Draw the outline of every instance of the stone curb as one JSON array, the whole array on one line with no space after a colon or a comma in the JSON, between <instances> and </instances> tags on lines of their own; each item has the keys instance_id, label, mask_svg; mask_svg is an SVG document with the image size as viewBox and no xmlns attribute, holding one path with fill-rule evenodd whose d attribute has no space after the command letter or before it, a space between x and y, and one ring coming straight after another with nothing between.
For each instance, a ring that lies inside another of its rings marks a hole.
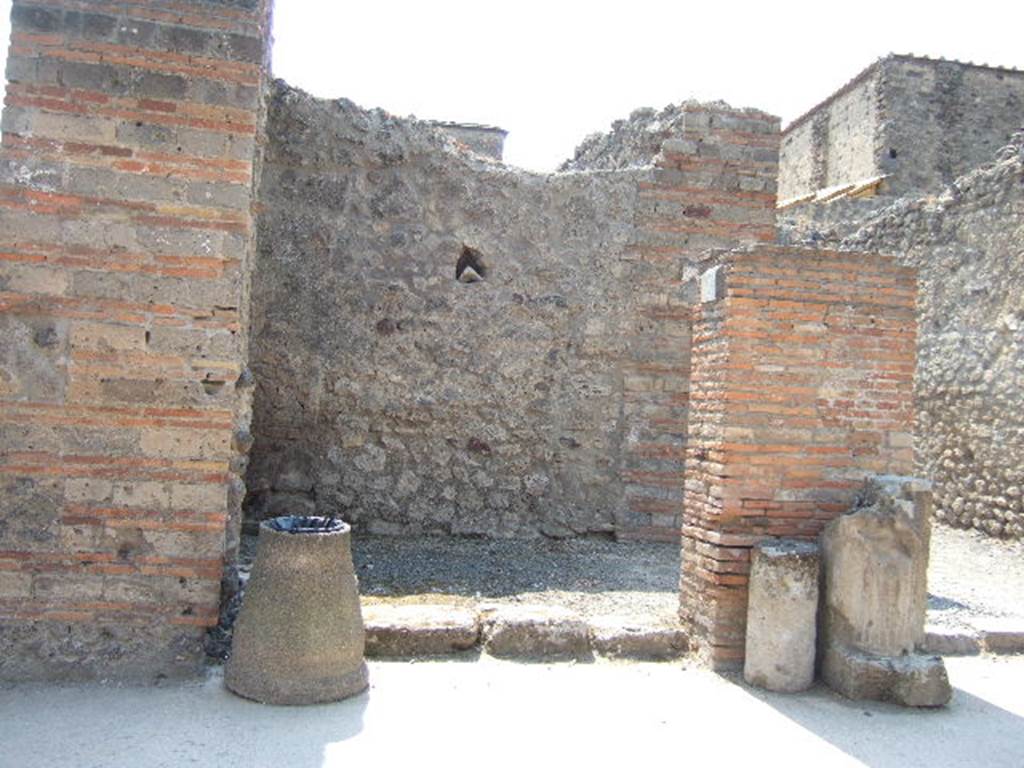
<instances>
[{"instance_id":1,"label":"stone curb","mask_svg":"<svg viewBox=\"0 0 1024 768\"><path fill-rule=\"evenodd\" d=\"M476 649L497 657L552 661L588 660L596 654L606 658L656 661L678 659L688 653L688 640L681 627L613 615L585 619L563 608L537 605L483 605L476 609L440 604L373 604L362 609L366 634L366 656L373 658L403 658L460 654Z\"/></svg>"},{"instance_id":2,"label":"stone curb","mask_svg":"<svg viewBox=\"0 0 1024 768\"><path fill-rule=\"evenodd\" d=\"M452 606L422 605L375 605L364 608L363 617L366 630L366 656L375 658L447 655L471 649L478 644L480 637L480 625L478 615L473 611Z\"/></svg>"},{"instance_id":3,"label":"stone curb","mask_svg":"<svg viewBox=\"0 0 1024 768\"><path fill-rule=\"evenodd\" d=\"M583 618L563 608L538 605L485 604L476 609L442 604L375 604L362 608L366 630L366 656L373 658L402 658L452 655L477 650L497 657L542 660L586 660L596 655L604 658L663 661L681 658L689 653L688 637L681 627L616 615ZM993 620L972 631L928 625L921 648L924 652L944 656L1024 653L1024 629L1000 620Z\"/></svg>"},{"instance_id":4,"label":"stone curb","mask_svg":"<svg viewBox=\"0 0 1024 768\"><path fill-rule=\"evenodd\" d=\"M926 627L925 638L921 649L928 653L945 656L978 655L981 651L981 645L978 639L974 634L937 627Z\"/></svg>"},{"instance_id":5,"label":"stone curb","mask_svg":"<svg viewBox=\"0 0 1024 768\"><path fill-rule=\"evenodd\" d=\"M554 607L526 606L482 607L481 614L484 651L493 656L511 658L565 659L587 659L592 653L589 640L589 628L583 620L568 610Z\"/></svg>"},{"instance_id":6,"label":"stone curb","mask_svg":"<svg viewBox=\"0 0 1024 768\"><path fill-rule=\"evenodd\" d=\"M600 655L612 658L652 660L670 660L682 657L688 653L689 647L687 634L679 627L650 622L638 622L619 616L597 617L591 621L591 641L594 651Z\"/></svg>"},{"instance_id":7,"label":"stone curb","mask_svg":"<svg viewBox=\"0 0 1024 768\"><path fill-rule=\"evenodd\" d=\"M998 654L1011 654L1024 653L1024 627L1020 620L990 619L978 624L978 633L981 644L988 652Z\"/></svg>"},{"instance_id":8,"label":"stone curb","mask_svg":"<svg viewBox=\"0 0 1024 768\"><path fill-rule=\"evenodd\" d=\"M973 631L965 631L953 630L940 627L926 627L925 639L922 648L926 652L946 656L976 655L983 652L995 654L1013 654L1024 653L1024 631L1019 622L1011 624L997 619L979 626Z\"/></svg>"},{"instance_id":9,"label":"stone curb","mask_svg":"<svg viewBox=\"0 0 1024 768\"><path fill-rule=\"evenodd\" d=\"M981 642L988 652L998 654L1017 654L1024 653L1024 631L990 631L981 633Z\"/></svg>"}]
</instances>

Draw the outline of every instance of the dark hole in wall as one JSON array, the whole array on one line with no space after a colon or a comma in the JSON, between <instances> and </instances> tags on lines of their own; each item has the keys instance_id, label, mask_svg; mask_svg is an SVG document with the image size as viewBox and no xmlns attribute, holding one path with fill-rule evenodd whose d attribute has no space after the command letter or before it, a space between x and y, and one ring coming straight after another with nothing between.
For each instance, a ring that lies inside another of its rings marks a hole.
<instances>
[{"instance_id":1,"label":"dark hole in wall","mask_svg":"<svg viewBox=\"0 0 1024 768\"><path fill-rule=\"evenodd\" d=\"M474 282L486 278L489 270L484 261L481 253L477 250L471 247L464 245L460 256L457 262L455 273L456 280L463 282Z\"/></svg>"},{"instance_id":2,"label":"dark hole in wall","mask_svg":"<svg viewBox=\"0 0 1024 768\"><path fill-rule=\"evenodd\" d=\"M215 395L219 393L225 385L226 381L208 379L204 379L200 382L206 395Z\"/></svg>"}]
</instances>

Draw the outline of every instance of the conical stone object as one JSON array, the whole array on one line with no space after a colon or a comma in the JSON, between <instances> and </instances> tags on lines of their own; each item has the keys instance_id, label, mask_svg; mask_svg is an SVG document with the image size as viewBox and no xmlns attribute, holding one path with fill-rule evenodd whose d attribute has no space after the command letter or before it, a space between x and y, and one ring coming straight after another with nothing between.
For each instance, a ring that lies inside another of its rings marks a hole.
<instances>
[{"instance_id":1,"label":"conical stone object","mask_svg":"<svg viewBox=\"0 0 1024 768\"><path fill-rule=\"evenodd\" d=\"M323 518L279 517L261 523L256 558L233 634L232 651L224 674L227 687L239 696L270 704L313 704L340 700L359 693L368 687L368 675L364 657L365 635L350 544L350 527L339 520L327 521Z\"/></svg>"}]
</instances>

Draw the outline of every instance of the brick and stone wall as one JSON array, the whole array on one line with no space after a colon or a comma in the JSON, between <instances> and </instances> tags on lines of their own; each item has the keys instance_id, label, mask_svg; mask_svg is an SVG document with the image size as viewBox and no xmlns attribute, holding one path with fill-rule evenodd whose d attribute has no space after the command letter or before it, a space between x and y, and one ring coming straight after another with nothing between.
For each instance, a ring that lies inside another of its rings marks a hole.
<instances>
[{"instance_id":1,"label":"brick and stone wall","mask_svg":"<svg viewBox=\"0 0 1024 768\"><path fill-rule=\"evenodd\" d=\"M0 330L4 338L0 380L0 677L150 677L197 669L205 626L216 624L224 563L236 534L248 420L246 357L247 287L252 229L250 206L268 25L264 0L156 0L139 4L98 0L14 0L0 168Z\"/></svg>"},{"instance_id":2,"label":"brick and stone wall","mask_svg":"<svg viewBox=\"0 0 1024 768\"><path fill-rule=\"evenodd\" d=\"M266 162L260 194L258 253L253 292L254 446L247 511L255 519L293 509L337 511L361 528L384 533L447 532L458 534L567 536L590 533L669 538L678 537L689 358L689 297L684 288L705 248L772 239L778 120L758 112L690 104L670 142L659 141L644 163L544 176L518 171L468 155L428 124L361 109L346 101L319 101L278 83L269 102ZM477 262L481 280L469 283L455 277L461 261Z\"/></svg>"},{"instance_id":3,"label":"brick and stone wall","mask_svg":"<svg viewBox=\"0 0 1024 768\"><path fill-rule=\"evenodd\" d=\"M780 159L779 198L783 202L828 187L862 181L877 175L888 174L883 191L889 196L935 191L987 160L1021 127L1024 108L1024 71L900 55L880 59L821 104L793 122L784 130Z\"/></svg>"},{"instance_id":4,"label":"brick and stone wall","mask_svg":"<svg viewBox=\"0 0 1024 768\"><path fill-rule=\"evenodd\" d=\"M640 184L636 222L636 241L627 254L630 270L623 277L633 284L638 299L628 327L627 356L622 362L625 441L622 472L628 521L619 534L631 537L675 539L680 531L689 398L692 308L696 297L691 284L710 248L739 243L771 242L775 239L774 210L779 135L777 118L752 110L740 112L720 106L689 104L678 121L675 137L663 142L651 179Z\"/></svg>"},{"instance_id":5,"label":"brick and stone wall","mask_svg":"<svg viewBox=\"0 0 1024 768\"><path fill-rule=\"evenodd\" d=\"M701 303L696 307L686 468L682 552L681 613L700 652L715 666L737 665L743 658L750 548L765 537L814 539L826 522L848 507L867 474L909 474L913 468L913 382L916 344L915 272L887 257L765 245L714 256L718 266L705 272L700 279Z\"/></svg>"}]
</instances>

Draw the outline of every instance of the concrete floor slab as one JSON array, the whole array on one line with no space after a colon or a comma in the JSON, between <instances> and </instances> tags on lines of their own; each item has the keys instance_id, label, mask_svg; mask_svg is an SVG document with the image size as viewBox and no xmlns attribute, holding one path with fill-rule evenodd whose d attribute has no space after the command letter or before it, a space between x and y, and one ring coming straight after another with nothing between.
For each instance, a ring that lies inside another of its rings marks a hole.
<instances>
[{"instance_id":1,"label":"concrete floor slab","mask_svg":"<svg viewBox=\"0 0 1024 768\"><path fill-rule=\"evenodd\" d=\"M372 662L370 693L338 704L294 708L261 706L226 692L218 670L202 681L148 687L21 685L0 687L0 767L5 768L152 768L189 766L303 768L362 765L434 764L541 765L630 765L646 759L677 759L682 764L785 766L819 765L928 766L984 765L991 768L1024 764L1024 657L985 657L949 659L950 676L956 690L950 707L936 711L907 710L883 704L847 702L820 686L800 695L771 694L683 665L600 662L588 664L525 664L484 658L477 662Z\"/></svg>"}]
</instances>

